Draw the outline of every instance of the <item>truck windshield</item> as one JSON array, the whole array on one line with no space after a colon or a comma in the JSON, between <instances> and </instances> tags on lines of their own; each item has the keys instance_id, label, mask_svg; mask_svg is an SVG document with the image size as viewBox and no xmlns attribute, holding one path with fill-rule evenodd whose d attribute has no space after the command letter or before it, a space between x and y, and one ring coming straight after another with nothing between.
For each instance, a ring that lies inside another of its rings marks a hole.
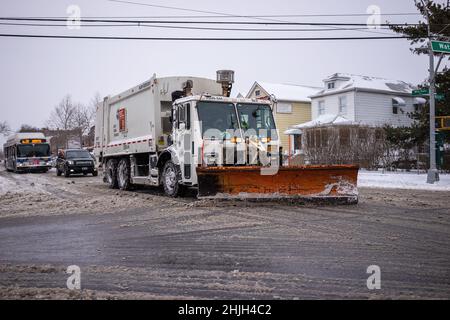
<instances>
[{"instance_id":1,"label":"truck windshield","mask_svg":"<svg viewBox=\"0 0 450 320\"><path fill-rule=\"evenodd\" d=\"M204 135L206 131L211 130L208 135L213 130L220 131L224 137L227 130L235 130L239 128L234 105L233 103L209 102L204 102L202 101L197 104L198 115L200 120L202 124L202 135Z\"/></svg>"},{"instance_id":2,"label":"truck windshield","mask_svg":"<svg viewBox=\"0 0 450 320\"><path fill-rule=\"evenodd\" d=\"M92 158L89 152L84 150L72 150L70 151L66 151L66 159L73 159L77 158L84 159L91 159L92 161Z\"/></svg>"},{"instance_id":3,"label":"truck windshield","mask_svg":"<svg viewBox=\"0 0 450 320\"><path fill-rule=\"evenodd\" d=\"M237 109L241 126L245 135L246 131L250 132L252 130L256 131L256 134L261 137L270 137L273 139L277 139L276 128L273 118L271 109L269 105L259 104L237 104Z\"/></svg>"},{"instance_id":4,"label":"truck windshield","mask_svg":"<svg viewBox=\"0 0 450 320\"><path fill-rule=\"evenodd\" d=\"M50 146L47 144L23 144L17 146L17 151L18 157L46 157L50 156Z\"/></svg>"}]
</instances>

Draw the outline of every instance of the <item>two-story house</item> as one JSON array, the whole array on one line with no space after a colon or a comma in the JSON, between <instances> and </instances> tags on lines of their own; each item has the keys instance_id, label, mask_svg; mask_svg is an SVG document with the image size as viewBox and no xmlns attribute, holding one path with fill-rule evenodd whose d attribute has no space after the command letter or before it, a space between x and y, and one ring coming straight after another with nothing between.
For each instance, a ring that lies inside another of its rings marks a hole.
<instances>
[{"instance_id":1,"label":"two-story house","mask_svg":"<svg viewBox=\"0 0 450 320\"><path fill-rule=\"evenodd\" d=\"M410 125L412 121L408 114L418 108L426 101L422 98L414 98L411 94L414 87L410 84L403 81L385 79L366 76L338 73L336 73L324 80L324 88L311 96L312 110L312 118L313 120L325 114L338 115L357 123L379 126L386 124L397 126L406 126Z\"/></svg>"},{"instance_id":2,"label":"two-story house","mask_svg":"<svg viewBox=\"0 0 450 320\"><path fill-rule=\"evenodd\" d=\"M282 146L284 150L289 150L289 137L282 133L291 126L310 121L311 119L311 101L310 96L316 94L321 88L307 86L287 84L278 84L256 81L251 88L245 98L268 99L274 101L274 111L273 109L274 120L279 131Z\"/></svg>"}]
</instances>

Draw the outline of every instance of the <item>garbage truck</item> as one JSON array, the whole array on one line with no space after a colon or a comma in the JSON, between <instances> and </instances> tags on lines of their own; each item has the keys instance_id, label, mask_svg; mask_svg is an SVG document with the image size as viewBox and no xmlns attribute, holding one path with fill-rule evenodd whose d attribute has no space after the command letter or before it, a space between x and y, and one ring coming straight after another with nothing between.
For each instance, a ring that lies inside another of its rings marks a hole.
<instances>
[{"instance_id":1,"label":"garbage truck","mask_svg":"<svg viewBox=\"0 0 450 320\"><path fill-rule=\"evenodd\" d=\"M257 199L278 198L323 199L355 204L358 200L357 183L358 166L352 165L320 165L284 166L281 155L280 137L272 113L274 101L230 97L231 89L234 82L234 72L230 70L218 70L216 79L187 76L161 77L154 75L147 81L114 96L108 96L97 106L94 147L94 154L103 171L103 181L113 188L128 190L136 185L161 186L167 196L174 197L182 195L185 190L195 188L199 198L234 198Z\"/></svg>"}]
</instances>

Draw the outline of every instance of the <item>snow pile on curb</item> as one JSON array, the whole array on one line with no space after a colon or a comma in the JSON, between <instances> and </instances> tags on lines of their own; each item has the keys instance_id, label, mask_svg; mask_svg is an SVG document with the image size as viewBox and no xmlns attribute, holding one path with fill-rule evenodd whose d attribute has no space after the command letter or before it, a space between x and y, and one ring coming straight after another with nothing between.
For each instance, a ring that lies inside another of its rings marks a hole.
<instances>
[{"instance_id":1,"label":"snow pile on curb","mask_svg":"<svg viewBox=\"0 0 450 320\"><path fill-rule=\"evenodd\" d=\"M434 184L430 184L426 183L427 175L425 174L419 174L412 172L407 173L405 172L387 172L383 173L379 171L375 171L373 172L360 170L358 176L358 187L390 188L395 189L412 189L423 190L446 191L450 191L450 174L440 174L440 181Z\"/></svg>"}]
</instances>

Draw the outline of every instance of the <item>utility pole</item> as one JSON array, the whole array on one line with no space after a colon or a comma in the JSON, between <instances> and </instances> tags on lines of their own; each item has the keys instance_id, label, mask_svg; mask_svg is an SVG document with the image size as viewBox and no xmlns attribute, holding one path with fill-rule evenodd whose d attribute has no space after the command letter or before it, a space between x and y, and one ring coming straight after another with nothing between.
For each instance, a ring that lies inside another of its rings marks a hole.
<instances>
[{"instance_id":1,"label":"utility pole","mask_svg":"<svg viewBox=\"0 0 450 320\"><path fill-rule=\"evenodd\" d=\"M435 128L435 80L434 57L434 53L432 49L432 36L430 24L430 14L428 10L427 11L428 37L429 42L428 46L429 56L429 81L430 87L429 91L430 103L429 118L430 126L429 130L430 138L429 142L430 146L430 161L429 168L427 176L427 183L433 184L439 180L439 176L438 171L436 165L436 151Z\"/></svg>"}]
</instances>

